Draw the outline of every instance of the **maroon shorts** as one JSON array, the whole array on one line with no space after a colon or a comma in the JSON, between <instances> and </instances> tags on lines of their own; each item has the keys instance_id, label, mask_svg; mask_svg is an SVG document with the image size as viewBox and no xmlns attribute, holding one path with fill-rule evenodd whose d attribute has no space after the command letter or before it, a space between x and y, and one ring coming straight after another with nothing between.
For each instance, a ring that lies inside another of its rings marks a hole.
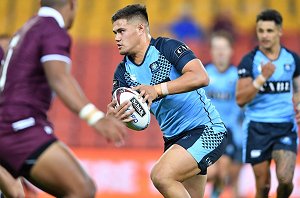
<instances>
[{"instance_id":1,"label":"maroon shorts","mask_svg":"<svg viewBox=\"0 0 300 198\"><path fill-rule=\"evenodd\" d=\"M53 129L51 123L44 119L36 119L32 117L24 119L14 122L10 122L0 121L0 164L4 167L15 177L28 175L31 167L35 164L35 162L42 152L47 149L47 147L57 140L53 133Z\"/></svg>"}]
</instances>

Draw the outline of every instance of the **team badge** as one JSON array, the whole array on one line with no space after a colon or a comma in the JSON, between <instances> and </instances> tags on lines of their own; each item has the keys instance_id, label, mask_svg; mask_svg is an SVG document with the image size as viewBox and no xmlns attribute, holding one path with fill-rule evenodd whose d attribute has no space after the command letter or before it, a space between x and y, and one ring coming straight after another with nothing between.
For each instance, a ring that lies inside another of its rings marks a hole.
<instances>
[{"instance_id":1,"label":"team badge","mask_svg":"<svg viewBox=\"0 0 300 198\"><path fill-rule=\"evenodd\" d=\"M159 71L160 67L157 63L158 62L152 62L154 63L150 64L150 66L149 66L152 73L154 73L158 71Z\"/></svg>"},{"instance_id":2,"label":"team badge","mask_svg":"<svg viewBox=\"0 0 300 198\"><path fill-rule=\"evenodd\" d=\"M289 64L284 64L284 70L288 72L291 71L291 65Z\"/></svg>"}]
</instances>

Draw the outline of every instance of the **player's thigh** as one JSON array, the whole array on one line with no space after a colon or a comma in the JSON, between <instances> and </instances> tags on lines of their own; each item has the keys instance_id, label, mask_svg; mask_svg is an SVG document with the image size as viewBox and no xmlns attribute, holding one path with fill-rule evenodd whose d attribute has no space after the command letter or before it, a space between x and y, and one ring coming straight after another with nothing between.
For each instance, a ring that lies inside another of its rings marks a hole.
<instances>
[{"instance_id":1,"label":"player's thigh","mask_svg":"<svg viewBox=\"0 0 300 198\"><path fill-rule=\"evenodd\" d=\"M186 188L189 193L191 197L192 198L200 198L204 197L205 187L206 182L207 180L207 176L205 175L196 175L188 179L183 182L184 187Z\"/></svg>"},{"instance_id":2,"label":"player's thigh","mask_svg":"<svg viewBox=\"0 0 300 198\"><path fill-rule=\"evenodd\" d=\"M241 170L243 165L242 164L237 162L233 162L230 167L230 177L233 183L234 183L238 180L240 173Z\"/></svg>"},{"instance_id":3,"label":"player's thigh","mask_svg":"<svg viewBox=\"0 0 300 198\"><path fill-rule=\"evenodd\" d=\"M232 164L232 161L230 157L226 155L222 155L218 161L216 162L219 164L219 168L218 169L220 178L225 179L228 175L229 177L230 172L230 168Z\"/></svg>"},{"instance_id":4,"label":"player's thigh","mask_svg":"<svg viewBox=\"0 0 300 198\"><path fill-rule=\"evenodd\" d=\"M25 197L24 191L22 187L21 181L18 179L13 178L12 176L4 167L0 166L0 189L6 197L17 197L22 198L20 197Z\"/></svg>"},{"instance_id":5,"label":"player's thigh","mask_svg":"<svg viewBox=\"0 0 300 198\"><path fill-rule=\"evenodd\" d=\"M274 159L276 166L276 173L277 177L280 182L291 182L293 178L296 162L296 153L291 151L285 150L274 150L272 153L272 158Z\"/></svg>"},{"instance_id":6,"label":"player's thigh","mask_svg":"<svg viewBox=\"0 0 300 198\"><path fill-rule=\"evenodd\" d=\"M32 167L29 180L40 188L59 197L67 194L71 192L78 192L79 188L83 188L88 184L93 185L92 181L80 165L69 149L62 143L57 141L49 146L40 156L34 166Z\"/></svg>"},{"instance_id":7,"label":"player's thigh","mask_svg":"<svg viewBox=\"0 0 300 198\"><path fill-rule=\"evenodd\" d=\"M207 181L209 182L213 182L217 179L220 166L219 165L218 160L217 162L213 164L207 168Z\"/></svg>"},{"instance_id":8,"label":"player's thigh","mask_svg":"<svg viewBox=\"0 0 300 198\"><path fill-rule=\"evenodd\" d=\"M247 125L246 134L244 137L246 139L244 147L245 151L243 153L243 157L246 163L254 164L258 164L262 162L270 160L271 158L272 147L273 147L275 141L274 134L272 133L274 129L269 123L260 123L262 122L249 121Z\"/></svg>"},{"instance_id":9,"label":"player's thigh","mask_svg":"<svg viewBox=\"0 0 300 198\"><path fill-rule=\"evenodd\" d=\"M200 170L196 161L189 152L182 147L176 144L175 144L169 148L160 158L154 166L151 172L151 175L152 179L159 179L170 178L170 179L182 182L187 179L199 173L201 171Z\"/></svg>"},{"instance_id":10,"label":"player's thigh","mask_svg":"<svg viewBox=\"0 0 300 198\"><path fill-rule=\"evenodd\" d=\"M218 178L223 178L227 176L229 174L230 170L230 166L232 162L231 158L230 157L226 155L222 155L216 162L207 168L207 179L209 182L213 181Z\"/></svg>"}]
</instances>

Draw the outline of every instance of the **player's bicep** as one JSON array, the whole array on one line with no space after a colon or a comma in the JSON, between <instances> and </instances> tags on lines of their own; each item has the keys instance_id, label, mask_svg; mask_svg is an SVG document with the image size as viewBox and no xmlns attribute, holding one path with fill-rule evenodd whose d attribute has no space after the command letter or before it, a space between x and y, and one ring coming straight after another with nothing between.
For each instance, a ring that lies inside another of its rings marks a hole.
<instances>
[{"instance_id":1,"label":"player's bicep","mask_svg":"<svg viewBox=\"0 0 300 198\"><path fill-rule=\"evenodd\" d=\"M53 61L47 61L43 63L44 70L49 83L52 88L54 88L52 87L63 78L70 75L69 72L69 64L63 61L51 60Z\"/></svg>"},{"instance_id":2,"label":"player's bicep","mask_svg":"<svg viewBox=\"0 0 300 198\"><path fill-rule=\"evenodd\" d=\"M207 76L207 73L202 63L199 59L194 59L190 61L183 67L182 71L182 75L183 74L187 72L191 72L197 75L199 75L199 77Z\"/></svg>"},{"instance_id":3,"label":"player's bicep","mask_svg":"<svg viewBox=\"0 0 300 198\"><path fill-rule=\"evenodd\" d=\"M246 77L242 78L238 79L238 80L236 84L236 94L240 94L238 93L246 88L246 87L251 86L253 85L251 85L253 81L252 77Z\"/></svg>"}]
</instances>

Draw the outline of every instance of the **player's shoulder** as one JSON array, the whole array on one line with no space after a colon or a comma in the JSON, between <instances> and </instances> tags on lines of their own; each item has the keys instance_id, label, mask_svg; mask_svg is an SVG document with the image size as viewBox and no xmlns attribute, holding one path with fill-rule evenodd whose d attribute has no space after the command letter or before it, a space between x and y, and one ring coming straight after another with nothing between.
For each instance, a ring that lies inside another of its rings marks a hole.
<instances>
[{"instance_id":1,"label":"player's shoulder","mask_svg":"<svg viewBox=\"0 0 300 198\"><path fill-rule=\"evenodd\" d=\"M286 50L286 53L290 54L294 57L292 58L299 60L299 53L298 55L295 51L291 50L284 46L282 46L282 48L285 52Z\"/></svg>"},{"instance_id":2,"label":"player's shoulder","mask_svg":"<svg viewBox=\"0 0 300 198\"><path fill-rule=\"evenodd\" d=\"M170 48L172 49L176 48L175 49L179 47L180 46L182 46L186 48L187 49L189 48L182 42L178 40L171 38L163 37L159 37L157 38L153 39L152 37L151 42L150 44L154 46L159 50L160 49Z\"/></svg>"},{"instance_id":3,"label":"player's shoulder","mask_svg":"<svg viewBox=\"0 0 300 198\"><path fill-rule=\"evenodd\" d=\"M252 50L243 56L242 60L248 60L253 61L255 56L259 50L258 46L256 47Z\"/></svg>"},{"instance_id":4,"label":"player's shoulder","mask_svg":"<svg viewBox=\"0 0 300 198\"><path fill-rule=\"evenodd\" d=\"M45 17L37 16L38 24L37 22L36 29L37 29L43 34L46 36L57 36L62 37L69 40L71 39L65 28L60 27L56 20L52 17Z\"/></svg>"},{"instance_id":5,"label":"player's shoulder","mask_svg":"<svg viewBox=\"0 0 300 198\"><path fill-rule=\"evenodd\" d=\"M207 72L213 72L215 69L215 65L211 62L207 62L209 63L205 63L204 65Z\"/></svg>"},{"instance_id":6,"label":"player's shoulder","mask_svg":"<svg viewBox=\"0 0 300 198\"><path fill-rule=\"evenodd\" d=\"M126 56L124 56L123 60L118 64L116 68L115 73L118 73L126 70L125 67L126 60Z\"/></svg>"},{"instance_id":7,"label":"player's shoulder","mask_svg":"<svg viewBox=\"0 0 300 198\"><path fill-rule=\"evenodd\" d=\"M232 72L236 72L237 71L237 67L235 65L231 64L228 68L228 71Z\"/></svg>"}]
</instances>

